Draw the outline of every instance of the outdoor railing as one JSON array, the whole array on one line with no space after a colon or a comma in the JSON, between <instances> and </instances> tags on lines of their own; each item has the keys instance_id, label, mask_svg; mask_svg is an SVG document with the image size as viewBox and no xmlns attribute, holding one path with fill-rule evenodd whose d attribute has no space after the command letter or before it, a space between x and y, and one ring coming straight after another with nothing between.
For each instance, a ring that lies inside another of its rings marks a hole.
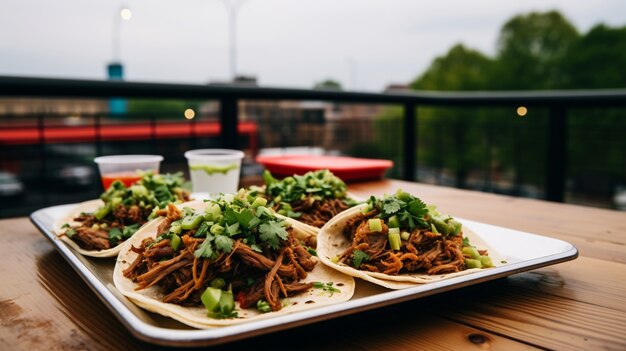
<instances>
[{"instance_id":1,"label":"outdoor railing","mask_svg":"<svg viewBox=\"0 0 626 351\"><path fill-rule=\"evenodd\" d=\"M238 130L239 102L246 100L274 101L279 100L322 101L340 103L376 104L402 106L402 179L416 181L418 169L417 165L419 116L420 108L441 107L505 107L516 108L520 106L545 108L549 112L547 129L545 181L545 199L553 201L563 201L564 197L567 161L567 146L568 138L566 124L569 109L583 107L626 107L626 89L612 90L571 91L445 92L368 93L331 90L318 90L202 85L144 83L113 81L101 81L7 77L0 77L0 98L31 97L41 98L104 99L115 98L136 99L198 99L219 101L219 145L225 148L239 148ZM98 119L95 127L101 128Z\"/></svg>"}]
</instances>

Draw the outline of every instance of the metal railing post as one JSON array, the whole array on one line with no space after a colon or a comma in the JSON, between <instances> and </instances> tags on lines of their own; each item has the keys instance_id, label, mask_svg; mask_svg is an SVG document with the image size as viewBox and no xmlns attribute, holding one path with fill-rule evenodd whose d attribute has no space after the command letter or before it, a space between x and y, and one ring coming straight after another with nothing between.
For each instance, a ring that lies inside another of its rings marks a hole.
<instances>
[{"instance_id":1,"label":"metal railing post","mask_svg":"<svg viewBox=\"0 0 626 351\"><path fill-rule=\"evenodd\" d=\"M418 138L416 118L416 107L415 103L409 102L404 104L403 136L404 154L403 163L404 161L403 170L403 179L405 180L412 181L416 179L416 174L417 168L416 164L417 148L417 140Z\"/></svg>"},{"instance_id":2,"label":"metal railing post","mask_svg":"<svg viewBox=\"0 0 626 351\"><path fill-rule=\"evenodd\" d=\"M237 129L238 123L238 99L231 96L220 99L220 134L222 147L230 149L238 149L238 133Z\"/></svg>"},{"instance_id":3,"label":"metal railing post","mask_svg":"<svg viewBox=\"0 0 626 351\"><path fill-rule=\"evenodd\" d=\"M566 158L567 144L567 133L566 112L563 105L559 104L551 106L548 126L548 139L546 183L546 200L560 202L564 202L565 181L567 162Z\"/></svg>"}]
</instances>

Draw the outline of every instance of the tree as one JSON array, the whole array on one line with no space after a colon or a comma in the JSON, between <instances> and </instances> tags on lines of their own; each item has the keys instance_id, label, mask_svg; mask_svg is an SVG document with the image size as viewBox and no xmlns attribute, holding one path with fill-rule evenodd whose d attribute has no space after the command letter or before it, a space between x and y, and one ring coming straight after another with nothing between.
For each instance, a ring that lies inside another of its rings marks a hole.
<instances>
[{"instance_id":1,"label":"tree","mask_svg":"<svg viewBox=\"0 0 626 351\"><path fill-rule=\"evenodd\" d=\"M314 89L323 90L342 90L342 85L338 81L331 79L327 79L322 81L318 82L314 85Z\"/></svg>"},{"instance_id":2,"label":"tree","mask_svg":"<svg viewBox=\"0 0 626 351\"><path fill-rule=\"evenodd\" d=\"M462 44L458 44L451 48L445 56L437 57L426 71L419 77L410 84L411 88L418 90L483 90L488 88L493 64L493 60L478 51L464 47Z\"/></svg>"},{"instance_id":3,"label":"tree","mask_svg":"<svg viewBox=\"0 0 626 351\"><path fill-rule=\"evenodd\" d=\"M421 108L419 114L420 134L418 139L420 143L421 157L425 163L441 170L444 166L455 171L456 185L462 188L466 187L468 173L472 165L482 161L484 145L479 141L483 139L476 128L471 128L487 117L488 111L480 109L454 108ZM464 47L462 44L457 44L449 50L447 54L436 58L426 72L410 84L412 88L418 90L484 90L489 88L490 79L494 61L478 51ZM443 163L442 157L443 149L454 151L454 162Z\"/></svg>"},{"instance_id":4,"label":"tree","mask_svg":"<svg viewBox=\"0 0 626 351\"><path fill-rule=\"evenodd\" d=\"M565 88L581 89L602 88L626 88L626 33L626 27L618 28L611 28L601 24L596 26L570 46L568 54L562 57L560 64L563 68L564 74L563 80Z\"/></svg>"},{"instance_id":5,"label":"tree","mask_svg":"<svg viewBox=\"0 0 626 351\"><path fill-rule=\"evenodd\" d=\"M568 54L570 48L579 38L578 30L556 10L544 13L531 13L514 17L506 23L501 30L497 45L498 49L496 72L494 83L498 83L496 87L502 89L521 90L544 89L551 89L563 87L563 68L560 64L562 59Z\"/></svg>"}]
</instances>

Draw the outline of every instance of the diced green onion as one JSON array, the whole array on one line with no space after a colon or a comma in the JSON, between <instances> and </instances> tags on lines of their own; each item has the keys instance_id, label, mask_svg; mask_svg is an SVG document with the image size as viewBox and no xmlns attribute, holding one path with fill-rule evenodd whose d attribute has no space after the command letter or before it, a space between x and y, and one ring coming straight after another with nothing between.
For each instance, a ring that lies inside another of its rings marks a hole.
<instances>
[{"instance_id":1,"label":"diced green onion","mask_svg":"<svg viewBox=\"0 0 626 351\"><path fill-rule=\"evenodd\" d=\"M482 268L482 265L481 260L477 259L465 259L465 264L466 268L470 269L473 268Z\"/></svg>"},{"instance_id":2,"label":"diced green onion","mask_svg":"<svg viewBox=\"0 0 626 351\"><path fill-rule=\"evenodd\" d=\"M361 211L362 214L365 214L371 211L371 207L368 205L367 205L363 207Z\"/></svg>"},{"instance_id":3,"label":"diced green onion","mask_svg":"<svg viewBox=\"0 0 626 351\"><path fill-rule=\"evenodd\" d=\"M176 234L180 234L182 230L180 222L176 221L178 222L173 222L170 227L169 232L172 233Z\"/></svg>"},{"instance_id":4,"label":"diced green onion","mask_svg":"<svg viewBox=\"0 0 626 351\"><path fill-rule=\"evenodd\" d=\"M452 235L457 235L461 232L462 226L463 225L459 222L453 219L451 219L447 221L447 223L449 230L449 234Z\"/></svg>"},{"instance_id":5,"label":"diced green onion","mask_svg":"<svg viewBox=\"0 0 626 351\"><path fill-rule=\"evenodd\" d=\"M182 220L181 224L181 228L187 230L189 230L196 229L204 219L203 216L194 214L194 215L184 217Z\"/></svg>"},{"instance_id":6,"label":"diced green onion","mask_svg":"<svg viewBox=\"0 0 626 351\"><path fill-rule=\"evenodd\" d=\"M266 199L262 197L257 197L252 204L253 207L265 206L267 203L267 199Z\"/></svg>"},{"instance_id":7,"label":"diced green onion","mask_svg":"<svg viewBox=\"0 0 626 351\"><path fill-rule=\"evenodd\" d=\"M109 206L105 205L101 207L100 207L94 211L93 215L99 220L101 220L107 216L111 210Z\"/></svg>"},{"instance_id":8,"label":"diced green onion","mask_svg":"<svg viewBox=\"0 0 626 351\"><path fill-rule=\"evenodd\" d=\"M410 236L410 233L406 231L403 231L400 235L402 240L409 240Z\"/></svg>"},{"instance_id":9,"label":"diced green onion","mask_svg":"<svg viewBox=\"0 0 626 351\"><path fill-rule=\"evenodd\" d=\"M123 199L120 197L113 197L110 202L110 206L113 210L114 209L122 203Z\"/></svg>"},{"instance_id":10,"label":"diced green onion","mask_svg":"<svg viewBox=\"0 0 626 351\"><path fill-rule=\"evenodd\" d=\"M224 227L218 224L213 224L215 225L211 226L210 231L209 229L210 233L211 233L215 235L223 234L225 229Z\"/></svg>"},{"instance_id":11,"label":"diced green onion","mask_svg":"<svg viewBox=\"0 0 626 351\"><path fill-rule=\"evenodd\" d=\"M381 220L376 218L374 218L368 220L369 227L371 232L380 232L382 231L382 227Z\"/></svg>"},{"instance_id":12,"label":"diced green onion","mask_svg":"<svg viewBox=\"0 0 626 351\"><path fill-rule=\"evenodd\" d=\"M148 190L145 186L137 184L130 186L131 193L132 192L133 197L146 197L149 195L149 191Z\"/></svg>"},{"instance_id":13,"label":"diced green onion","mask_svg":"<svg viewBox=\"0 0 626 351\"><path fill-rule=\"evenodd\" d=\"M332 256L330 259L332 263L338 263L339 259L339 257L337 256Z\"/></svg>"},{"instance_id":14,"label":"diced green onion","mask_svg":"<svg viewBox=\"0 0 626 351\"><path fill-rule=\"evenodd\" d=\"M390 230L388 234L388 240L390 244L391 249L394 250L400 250L401 242L401 238L399 233L395 231L393 232ZM398 229L396 228L389 228L392 229Z\"/></svg>"},{"instance_id":15,"label":"diced green onion","mask_svg":"<svg viewBox=\"0 0 626 351\"><path fill-rule=\"evenodd\" d=\"M431 230L433 233L437 233L437 234L439 233L437 229L434 225L433 223L430 224Z\"/></svg>"},{"instance_id":16,"label":"diced green onion","mask_svg":"<svg viewBox=\"0 0 626 351\"><path fill-rule=\"evenodd\" d=\"M181 243L181 237L176 234L172 234L170 238L170 245L175 251L178 250L179 247Z\"/></svg>"},{"instance_id":17,"label":"diced green onion","mask_svg":"<svg viewBox=\"0 0 626 351\"><path fill-rule=\"evenodd\" d=\"M447 224L441 218L437 217L431 217L431 224L433 224L437 231L442 234L447 235L449 234L449 229Z\"/></svg>"},{"instance_id":18,"label":"diced green onion","mask_svg":"<svg viewBox=\"0 0 626 351\"><path fill-rule=\"evenodd\" d=\"M388 228L388 232L391 233L398 234L399 236L400 232L399 228Z\"/></svg>"},{"instance_id":19,"label":"diced green onion","mask_svg":"<svg viewBox=\"0 0 626 351\"><path fill-rule=\"evenodd\" d=\"M210 204L205 210L206 215L206 219L210 221L214 221L215 222L219 220L222 215L221 209L219 205L217 204Z\"/></svg>"}]
</instances>

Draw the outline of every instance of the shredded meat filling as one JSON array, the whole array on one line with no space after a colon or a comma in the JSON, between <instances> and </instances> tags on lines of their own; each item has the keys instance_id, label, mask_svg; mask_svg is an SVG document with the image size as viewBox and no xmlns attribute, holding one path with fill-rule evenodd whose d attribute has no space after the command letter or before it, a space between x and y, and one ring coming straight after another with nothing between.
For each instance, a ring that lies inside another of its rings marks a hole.
<instances>
[{"instance_id":1,"label":"shredded meat filling","mask_svg":"<svg viewBox=\"0 0 626 351\"><path fill-rule=\"evenodd\" d=\"M439 274L457 272L465 269L465 260L462 250L462 233L451 237L447 237L433 232L428 229L415 229L410 235L408 240L402 242L400 250L391 250L388 243L388 227L383 223L381 232L371 232L367 220L378 214L377 209L365 214L360 213L346 223L343 234L351 240L352 244L339 255L339 261L349 264L354 260L354 251L359 250L367 254L368 258L362 262L357 269L394 275L410 272L414 273Z\"/></svg>"},{"instance_id":2,"label":"shredded meat filling","mask_svg":"<svg viewBox=\"0 0 626 351\"><path fill-rule=\"evenodd\" d=\"M299 221L312 226L320 228L337 214L349 208L343 199L334 199L316 200L310 196L302 200L295 201L291 203L292 209L295 212L299 212L302 214L296 219ZM277 211L281 208L279 203L273 207Z\"/></svg>"},{"instance_id":3,"label":"shredded meat filling","mask_svg":"<svg viewBox=\"0 0 626 351\"><path fill-rule=\"evenodd\" d=\"M143 209L138 206L134 205L127 208L120 203L112 212L109 216L99 220L92 214L88 213L82 213L73 220L81 224L74 228L75 234L68 236L82 248L86 250L103 250L108 249L116 245L118 240L112 241L108 233L112 228L119 228L122 232L125 226L135 224L142 225L146 222L152 210L147 208ZM159 227L158 232L159 234L167 231L173 221L180 219L180 213L171 202L166 209L160 210L156 214L166 217ZM188 196L186 192L179 193L181 200L189 200ZM93 229L93 225L97 225L98 229Z\"/></svg>"},{"instance_id":4,"label":"shredded meat filling","mask_svg":"<svg viewBox=\"0 0 626 351\"><path fill-rule=\"evenodd\" d=\"M314 284L300 282L315 266L317 262L311 255L291 234L278 252L267 250L263 253L255 251L248 245L239 240L234 243L231 253L222 253L214 260L194 256L194 251L205 240L185 234L181 237L183 247L178 251L171 250L168 238L155 243L150 240L144 240L140 246L131 248L138 256L122 274L138 284L137 291L152 286L160 286L164 295L163 301L186 306L201 306L200 296L214 278L222 278L231 284L233 291L242 308L253 307L260 300L267 301L273 312L282 309L281 298L297 295L311 288Z\"/></svg>"}]
</instances>

